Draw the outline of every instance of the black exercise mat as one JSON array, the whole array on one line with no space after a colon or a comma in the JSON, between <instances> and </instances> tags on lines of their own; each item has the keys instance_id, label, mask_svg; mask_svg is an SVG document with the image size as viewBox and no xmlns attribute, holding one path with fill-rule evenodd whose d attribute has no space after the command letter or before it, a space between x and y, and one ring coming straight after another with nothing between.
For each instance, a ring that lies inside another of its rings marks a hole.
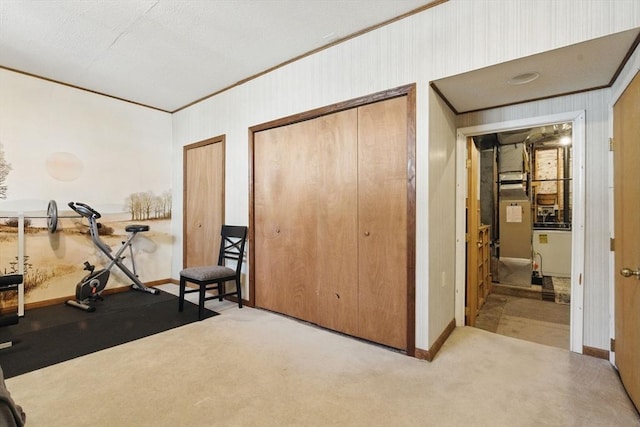
<instances>
[{"instance_id":1,"label":"black exercise mat","mask_svg":"<svg viewBox=\"0 0 640 427\"><path fill-rule=\"evenodd\" d=\"M12 347L0 349L0 363L6 379L54 364L191 323L198 320L198 306L185 301L184 312L178 312L178 298L174 295L161 291L159 295L131 290L104 296L104 301L98 303L95 312L86 312L74 307L61 304L26 311L18 324L0 328L0 343L10 340L14 343ZM209 310L205 310L206 318L219 314Z\"/></svg>"}]
</instances>

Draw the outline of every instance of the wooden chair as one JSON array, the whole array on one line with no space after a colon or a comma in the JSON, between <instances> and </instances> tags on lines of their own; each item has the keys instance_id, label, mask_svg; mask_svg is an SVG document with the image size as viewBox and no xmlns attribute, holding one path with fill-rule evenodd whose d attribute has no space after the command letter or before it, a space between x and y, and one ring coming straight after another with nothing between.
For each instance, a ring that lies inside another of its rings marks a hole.
<instances>
[{"instance_id":1,"label":"wooden chair","mask_svg":"<svg viewBox=\"0 0 640 427\"><path fill-rule=\"evenodd\" d=\"M180 273L179 296L179 311L183 311L185 294L195 292L199 292L199 312L198 317L201 321L204 316L204 302L216 298L221 301L224 297L236 295L239 307L242 308L242 300L240 276L248 227L223 225L221 229L221 241L218 259L218 265L210 266L200 266L183 269ZM235 281L235 290L231 292L225 292L225 282ZM236 261L235 269L226 265L227 260ZM216 295L205 297L205 291L216 290ZM197 289L186 289L187 282L197 285Z\"/></svg>"}]
</instances>

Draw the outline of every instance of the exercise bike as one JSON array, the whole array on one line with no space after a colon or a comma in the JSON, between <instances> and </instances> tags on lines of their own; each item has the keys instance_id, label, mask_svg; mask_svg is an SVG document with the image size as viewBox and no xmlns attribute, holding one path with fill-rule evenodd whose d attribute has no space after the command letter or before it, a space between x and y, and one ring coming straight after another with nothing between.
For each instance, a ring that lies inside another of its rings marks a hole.
<instances>
[{"instance_id":1,"label":"exercise bike","mask_svg":"<svg viewBox=\"0 0 640 427\"><path fill-rule=\"evenodd\" d=\"M106 267L96 271L94 266L88 262L84 263L84 269L90 272L76 285L75 300L68 300L65 304L90 312L95 311L95 302L103 300L102 295L109 278L111 269L116 265L133 283L130 288L156 295L160 294L158 290L145 286L139 279L135 271L135 265L133 256L132 241L139 232L149 231L149 225L127 225L124 230L130 234L116 253L112 255L112 250L99 236L99 230L101 226L97 221L102 215L86 204L78 202L69 202L68 206L81 216L88 219L90 235L94 243L110 260ZM129 247L133 272L121 262L125 257L121 254Z\"/></svg>"}]
</instances>

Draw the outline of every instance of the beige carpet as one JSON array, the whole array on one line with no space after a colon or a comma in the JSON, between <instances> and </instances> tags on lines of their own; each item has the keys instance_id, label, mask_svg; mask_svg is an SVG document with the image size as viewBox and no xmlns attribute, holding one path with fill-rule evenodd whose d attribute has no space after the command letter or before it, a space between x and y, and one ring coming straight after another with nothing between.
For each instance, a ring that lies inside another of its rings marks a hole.
<instances>
[{"instance_id":1,"label":"beige carpet","mask_svg":"<svg viewBox=\"0 0 640 427\"><path fill-rule=\"evenodd\" d=\"M606 361L465 327L456 329L433 362L422 361L373 345L323 330L271 313L213 300L208 306L220 312L219 316L9 379L7 385L16 401L26 409L28 427L117 426L520 426L614 426L640 425L640 419L626 395L613 368Z\"/></svg>"}]
</instances>

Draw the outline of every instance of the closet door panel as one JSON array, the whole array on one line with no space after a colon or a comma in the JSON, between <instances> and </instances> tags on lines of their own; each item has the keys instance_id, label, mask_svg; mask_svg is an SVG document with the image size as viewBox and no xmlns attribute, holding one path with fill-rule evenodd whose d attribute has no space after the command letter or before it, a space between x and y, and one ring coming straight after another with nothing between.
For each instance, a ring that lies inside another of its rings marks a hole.
<instances>
[{"instance_id":1,"label":"closet door panel","mask_svg":"<svg viewBox=\"0 0 640 427\"><path fill-rule=\"evenodd\" d=\"M254 188L256 305L347 333L356 332L357 271L353 261L357 250L356 228L357 184L356 171L356 111L345 111L282 127L259 132L254 137Z\"/></svg>"},{"instance_id":2,"label":"closet door panel","mask_svg":"<svg viewBox=\"0 0 640 427\"><path fill-rule=\"evenodd\" d=\"M316 227L315 220L316 201L310 186L307 162L309 146L304 139L309 133L309 123L303 123L267 130L254 134L254 207L255 229L255 280L256 305L271 310L313 322L316 316L315 294L313 285L317 267L309 260L314 260Z\"/></svg>"},{"instance_id":3,"label":"closet door panel","mask_svg":"<svg viewBox=\"0 0 640 427\"><path fill-rule=\"evenodd\" d=\"M380 343L404 350L407 345L407 120L407 97L400 97L359 107L358 153L359 161L359 321L359 336Z\"/></svg>"},{"instance_id":4,"label":"closet door panel","mask_svg":"<svg viewBox=\"0 0 640 427\"><path fill-rule=\"evenodd\" d=\"M358 275L356 262L358 249L357 234L357 111L354 109L314 119L316 125L314 143L316 155L312 169L316 175L315 184L315 191L318 197L317 212L317 268L316 287L318 298L318 324L325 327L352 335L357 334L357 309Z\"/></svg>"}]
</instances>

